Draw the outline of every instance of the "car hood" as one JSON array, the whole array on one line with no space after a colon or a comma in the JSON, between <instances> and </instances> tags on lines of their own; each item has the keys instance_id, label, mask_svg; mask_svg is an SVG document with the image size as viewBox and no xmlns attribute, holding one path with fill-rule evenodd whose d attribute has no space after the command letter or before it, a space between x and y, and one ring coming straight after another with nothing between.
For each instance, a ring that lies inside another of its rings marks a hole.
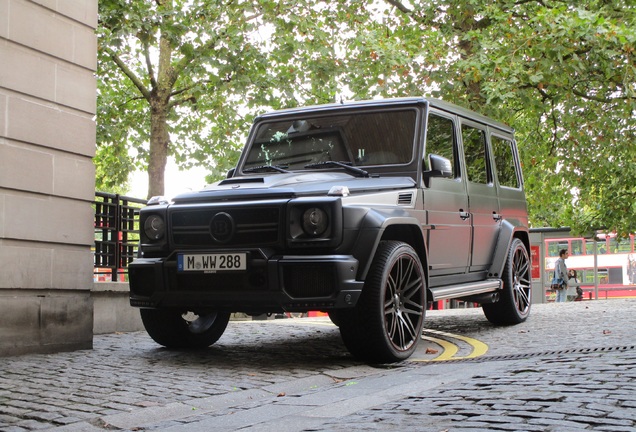
<instances>
[{"instance_id":1,"label":"car hood","mask_svg":"<svg viewBox=\"0 0 636 432\"><path fill-rule=\"evenodd\" d=\"M204 202L222 200L273 199L292 198L306 196L326 196L333 187L341 186L348 188L350 195L411 188L415 187L415 181L409 177L374 177L364 178L354 177L348 174L331 172L327 173L311 173L284 173L260 176L250 176L229 178L208 186L200 191L181 194L173 198L174 203Z\"/></svg>"}]
</instances>

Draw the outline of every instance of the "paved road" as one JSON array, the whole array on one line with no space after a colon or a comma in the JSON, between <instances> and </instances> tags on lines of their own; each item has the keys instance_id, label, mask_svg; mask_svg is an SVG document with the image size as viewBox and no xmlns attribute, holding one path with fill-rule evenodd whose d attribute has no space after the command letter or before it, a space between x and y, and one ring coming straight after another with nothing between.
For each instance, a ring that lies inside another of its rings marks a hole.
<instances>
[{"instance_id":1,"label":"paved road","mask_svg":"<svg viewBox=\"0 0 636 432\"><path fill-rule=\"evenodd\" d=\"M48 430L69 431L140 430L182 431L238 430L247 431L365 431L369 430L466 431L636 431L636 299L535 305L528 321L520 326L494 327L485 320L480 308L428 312L424 341L412 359L396 366L374 367L354 361L343 347L337 328L326 319L291 319L232 323L217 344L207 350L198 352L168 351L155 344L144 332L95 336L94 349L67 353L0 358L0 431Z\"/></svg>"}]
</instances>

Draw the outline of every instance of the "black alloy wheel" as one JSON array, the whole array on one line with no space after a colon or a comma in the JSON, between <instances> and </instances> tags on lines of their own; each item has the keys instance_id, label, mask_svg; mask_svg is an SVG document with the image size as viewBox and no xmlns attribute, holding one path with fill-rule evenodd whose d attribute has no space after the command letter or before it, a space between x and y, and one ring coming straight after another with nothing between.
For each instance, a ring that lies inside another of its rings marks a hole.
<instances>
[{"instance_id":1,"label":"black alloy wheel","mask_svg":"<svg viewBox=\"0 0 636 432\"><path fill-rule=\"evenodd\" d=\"M523 242L519 238L514 238L511 244L502 277L503 283L503 288L499 302L488 304L483 304L482 308L487 319L494 324L508 325L521 323L526 320L529 315L531 306L531 276L530 272L531 262L527 249Z\"/></svg>"},{"instance_id":2,"label":"black alloy wheel","mask_svg":"<svg viewBox=\"0 0 636 432\"><path fill-rule=\"evenodd\" d=\"M378 248L358 303L353 311L338 314L341 334L345 345L355 357L370 363L391 363L405 360L413 354L421 337L426 303L426 287L424 271L418 255L409 244L397 241L382 241Z\"/></svg>"}]
</instances>

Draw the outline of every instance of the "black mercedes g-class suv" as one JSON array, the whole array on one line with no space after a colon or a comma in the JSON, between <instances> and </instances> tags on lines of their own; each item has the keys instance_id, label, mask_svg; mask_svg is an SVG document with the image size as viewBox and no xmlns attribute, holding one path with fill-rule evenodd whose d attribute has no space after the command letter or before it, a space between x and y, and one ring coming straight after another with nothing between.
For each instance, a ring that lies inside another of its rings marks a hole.
<instances>
[{"instance_id":1,"label":"black mercedes g-class suv","mask_svg":"<svg viewBox=\"0 0 636 432\"><path fill-rule=\"evenodd\" d=\"M139 256L129 267L131 305L141 308L141 317L148 334L161 346L180 348L208 347L221 337L233 312L255 315L266 313L325 311L338 326L347 349L358 359L376 363L396 362L410 357L420 340L427 303L444 299L460 299L481 304L487 320L497 324L517 324L527 319L532 304L527 209L518 154L512 128L458 106L426 98L402 98L326 105L278 111L257 117L236 167L223 180L200 191L179 195L170 201L152 200L140 213L141 238Z\"/></svg>"}]
</instances>

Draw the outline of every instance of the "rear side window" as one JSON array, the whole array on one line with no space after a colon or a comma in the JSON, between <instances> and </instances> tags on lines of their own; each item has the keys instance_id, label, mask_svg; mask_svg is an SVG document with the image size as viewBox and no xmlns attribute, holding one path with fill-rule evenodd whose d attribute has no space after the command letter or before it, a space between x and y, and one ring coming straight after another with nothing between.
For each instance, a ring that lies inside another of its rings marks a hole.
<instances>
[{"instance_id":1,"label":"rear side window","mask_svg":"<svg viewBox=\"0 0 636 432\"><path fill-rule=\"evenodd\" d=\"M462 124L462 137L465 155L465 160L468 180L475 183L487 184L491 182L488 172L488 168L486 146L485 131L468 125Z\"/></svg>"},{"instance_id":2,"label":"rear side window","mask_svg":"<svg viewBox=\"0 0 636 432\"><path fill-rule=\"evenodd\" d=\"M429 114L427 129L427 138L426 149L427 155L434 154L445 158L451 161L453 172L453 179L456 175L457 167L455 153L455 140L454 125L452 120L447 118L441 117L434 114Z\"/></svg>"},{"instance_id":3,"label":"rear side window","mask_svg":"<svg viewBox=\"0 0 636 432\"><path fill-rule=\"evenodd\" d=\"M513 148L513 142L496 136L492 136L491 141L498 181L500 185L513 188L520 188L514 157Z\"/></svg>"}]
</instances>

